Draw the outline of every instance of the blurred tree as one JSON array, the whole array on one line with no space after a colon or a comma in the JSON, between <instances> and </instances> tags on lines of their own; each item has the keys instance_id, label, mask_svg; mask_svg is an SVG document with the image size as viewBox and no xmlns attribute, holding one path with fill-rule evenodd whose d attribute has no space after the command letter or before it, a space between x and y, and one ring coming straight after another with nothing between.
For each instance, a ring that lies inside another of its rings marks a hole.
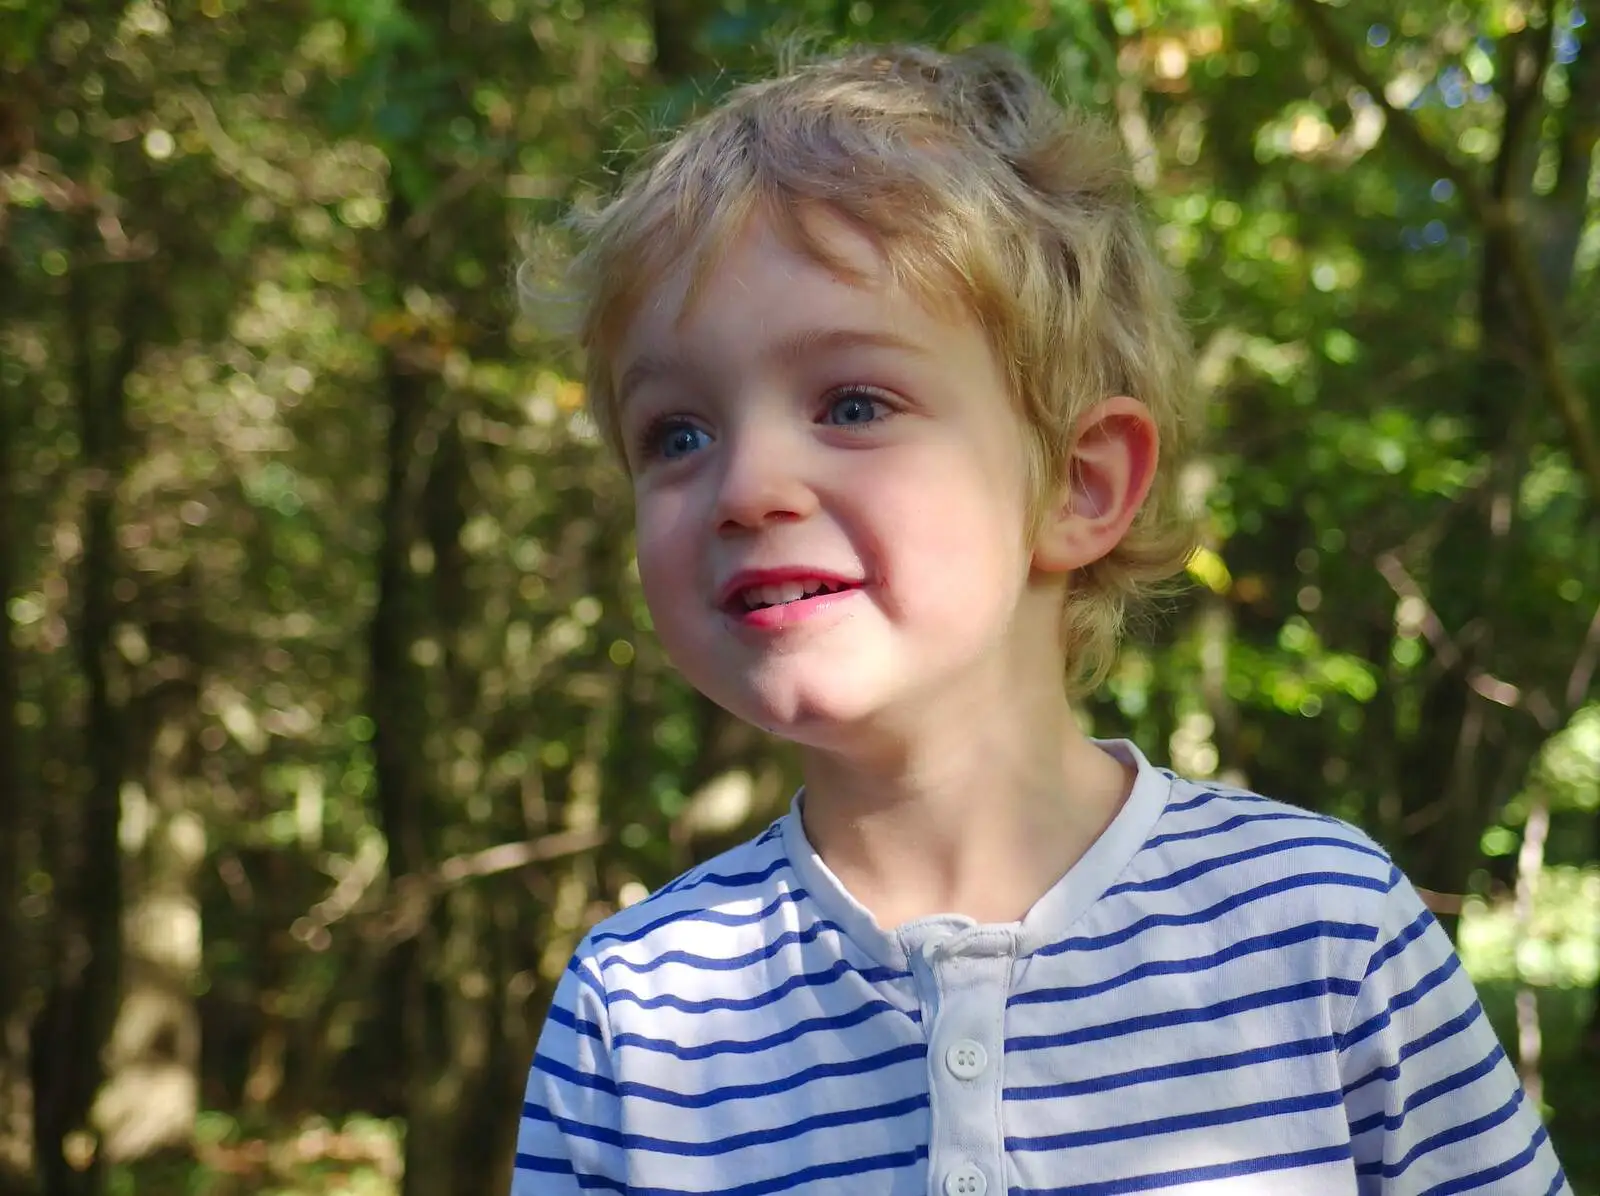
<instances>
[{"instance_id":1,"label":"blurred tree","mask_svg":"<svg viewBox=\"0 0 1600 1196\"><path fill-rule=\"evenodd\" d=\"M1586 1196L1600 1194L1596 1104L1577 1052L1600 972L1600 537L1595 537L1600 79L1593 21L1571 0L1335 6L1313 0L913 3L908 0L449 0L445 3L131 0L112 6L0 5L0 585L9 629L0 652L0 1029L0 1052L0 1192L271 1191L503 1192L526 1066L549 992L586 925L751 831L781 808L795 779L789 755L686 688L661 657L633 574L628 488L594 443L558 291L567 211L593 205L660 133L791 50L859 40L1006 44L1122 131L1162 250L1190 284L1213 447L1185 483L1208 515L1192 591L1132 644L1086 715L1102 735L1128 734L1190 774L1233 780L1364 824L1395 853L1454 921L1495 1016L1546 1014L1537 1045L1556 1136Z\"/></svg>"},{"instance_id":2,"label":"blurred tree","mask_svg":"<svg viewBox=\"0 0 1600 1196\"><path fill-rule=\"evenodd\" d=\"M7 616L0 639L0 958L13 974L24 972L26 955L18 906L21 900L29 803L22 757L23 730L16 719L20 703L19 653L10 633L11 621ZM22 521L19 510L18 463L22 458L23 407L11 372L0 370L0 610L8 609L16 593L21 567L17 542ZM20 1094L26 1086L14 1050L0 1048L0 1125L11 1125L28 1103ZM25 986L13 979L0 984L0 1044L21 1036ZM23 1192L22 1162L14 1152L0 1151L0 1196ZM0 322L4 321L17 290L8 257L0 253Z\"/></svg>"}]
</instances>

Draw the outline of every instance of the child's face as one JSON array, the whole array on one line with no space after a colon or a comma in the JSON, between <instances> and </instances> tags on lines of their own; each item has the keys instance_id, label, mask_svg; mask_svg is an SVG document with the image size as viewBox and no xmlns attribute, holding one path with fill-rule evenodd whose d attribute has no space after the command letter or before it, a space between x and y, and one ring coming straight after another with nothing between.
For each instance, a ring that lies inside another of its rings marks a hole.
<instances>
[{"instance_id":1,"label":"child's face","mask_svg":"<svg viewBox=\"0 0 1600 1196\"><path fill-rule=\"evenodd\" d=\"M1024 661L1032 673L1051 644L1060 595L1030 597L1024 428L984 334L971 317L936 316L891 281L872 243L833 218L817 217L828 244L866 273L870 285L855 286L785 244L757 219L712 273L696 304L683 316L684 274L669 279L642 308L617 355L621 420L636 488L638 563L647 600L666 651L693 685L737 716L806 745L827 748L923 705L931 695L1004 692L1008 670ZM837 592L802 596L822 581Z\"/></svg>"}]
</instances>

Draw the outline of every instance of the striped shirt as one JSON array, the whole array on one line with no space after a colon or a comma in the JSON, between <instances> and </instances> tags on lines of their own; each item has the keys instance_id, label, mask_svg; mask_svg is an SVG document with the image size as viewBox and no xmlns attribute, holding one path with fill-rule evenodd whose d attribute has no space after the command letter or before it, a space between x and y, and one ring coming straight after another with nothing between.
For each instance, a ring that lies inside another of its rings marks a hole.
<instances>
[{"instance_id":1,"label":"striped shirt","mask_svg":"<svg viewBox=\"0 0 1600 1196\"><path fill-rule=\"evenodd\" d=\"M1555 1156L1446 936L1383 850L1350 825L1248 793L1174 778L1121 741L1101 745L1138 769L1132 794L1108 829L1021 922L998 925L941 915L885 930L846 892L806 841L796 804L761 836L692 871L595 928L581 944L559 986L532 1065L520 1129L512 1196L842 1193L852 1196L1097 1196L1158 1191L1166 1196L1351 1196L1355 1194L1571 1196Z\"/></svg>"}]
</instances>

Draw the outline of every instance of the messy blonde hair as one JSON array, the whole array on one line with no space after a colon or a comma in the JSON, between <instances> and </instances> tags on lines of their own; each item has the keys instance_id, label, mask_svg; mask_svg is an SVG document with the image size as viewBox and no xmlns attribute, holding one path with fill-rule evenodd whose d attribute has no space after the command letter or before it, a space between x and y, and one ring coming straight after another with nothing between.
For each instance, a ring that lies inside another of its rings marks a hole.
<instances>
[{"instance_id":1,"label":"messy blonde hair","mask_svg":"<svg viewBox=\"0 0 1600 1196\"><path fill-rule=\"evenodd\" d=\"M1126 536L1107 556L1073 573L1061 618L1074 695L1089 691L1109 672L1130 607L1181 571L1194 541L1177 485L1194 433L1190 340L1177 308L1177 287L1148 242L1121 143L1103 121L1061 109L1040 82L1009 57L987 49L949 55L918 48L864 49L805 65L781 77L744 86L645 160L610 203L583 222L587 243L577 263L589 406L604 438L624 461L613 365L621 340L646 297L681 263L691 271L687 306L755 212L817 261L850 276L807 217L821 209L843 218L876 243L893 277L934 307L960 301L984 328L1029 427L1029 482L1035 528L1065 478L1078 416L1102 399L1124 393L1145 402L1160 433L1161 459L1152 491Z\"/></svg>"}]
</instances>

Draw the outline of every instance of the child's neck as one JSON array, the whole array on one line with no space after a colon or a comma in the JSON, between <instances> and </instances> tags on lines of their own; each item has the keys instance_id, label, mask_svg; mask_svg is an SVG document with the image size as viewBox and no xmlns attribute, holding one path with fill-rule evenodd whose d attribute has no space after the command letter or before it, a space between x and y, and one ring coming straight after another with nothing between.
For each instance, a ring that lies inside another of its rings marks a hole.
<instances>
[{"instance_id":1,"label":"child's neck","mask_svg":"<svg viewBox=\"0 0 1600 1196\"><path fill-rule=\"evenodd\" d=\"M877 743L871 755L813 751L805 754L804 822L807 836L829 868L885 929L935 914L962 914L982 923L1016 922L1070 869L1112 821L1132 786L1131 771L1092 743L1080 732L1065 698L992 708L975 720L971 702L940 712L920 710L915 734Z\"/></svg>"}]
</instances>

